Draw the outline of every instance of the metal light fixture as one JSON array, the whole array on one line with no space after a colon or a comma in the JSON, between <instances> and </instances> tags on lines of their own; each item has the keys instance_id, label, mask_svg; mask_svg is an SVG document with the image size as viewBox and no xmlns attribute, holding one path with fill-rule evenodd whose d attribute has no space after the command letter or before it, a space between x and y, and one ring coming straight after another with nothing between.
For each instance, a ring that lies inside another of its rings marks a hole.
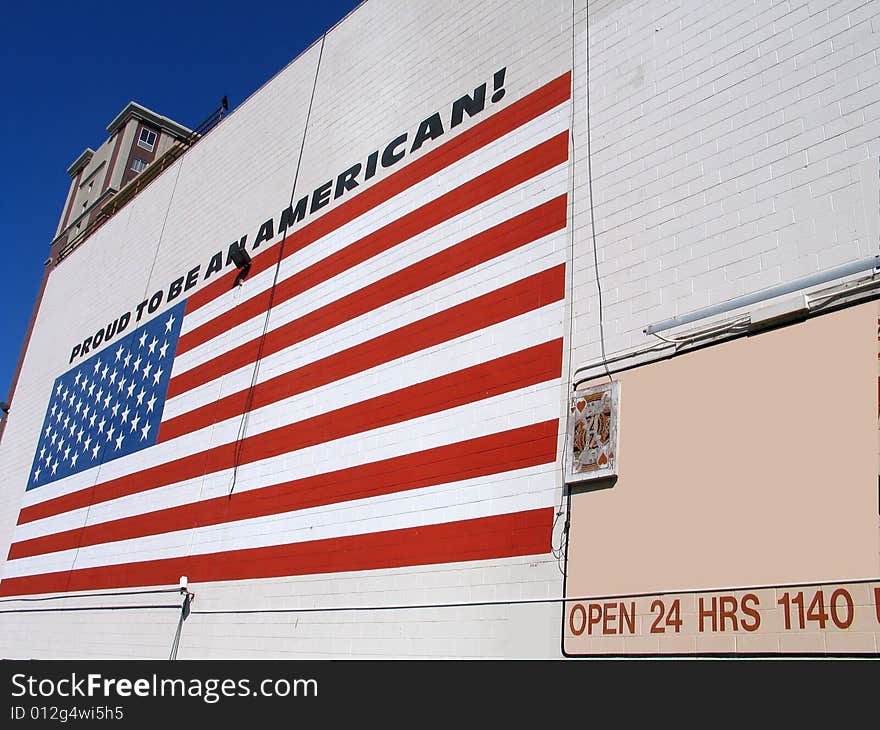
<instances>
[{"instance_id":1,"label":"metal light fixture","mask_svg":"<svg viewBox=\"0 0 880 730\"><path fill-rule=\"evenodd\" d=\"M231 249L230 258L233 264L240 270L234 282L234 287L241 284L251 268L251 257L243 247L235 246Z\"/></svg>"}]
</instances>

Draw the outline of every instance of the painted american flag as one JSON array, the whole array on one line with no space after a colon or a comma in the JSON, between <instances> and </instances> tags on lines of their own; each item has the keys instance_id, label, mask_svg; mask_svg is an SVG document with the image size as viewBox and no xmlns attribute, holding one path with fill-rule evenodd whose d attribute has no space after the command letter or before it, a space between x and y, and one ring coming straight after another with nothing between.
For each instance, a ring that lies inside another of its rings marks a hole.
<instances>
[{"instance_id":1,"label":"painted american flag","mask_svg":"<svg viewBox=\"0 0 880 730\"><path fill-rule=\"evenodd\" d=\"M550 551L559 420L565 285L570 77L567 73L485 119L258 253L244 285L235 288L231 271L61 375L54 383L0 588L1 595L175 584L184 573L194 582L330 573L545 554Z\"/></svg>"}]
</instances>

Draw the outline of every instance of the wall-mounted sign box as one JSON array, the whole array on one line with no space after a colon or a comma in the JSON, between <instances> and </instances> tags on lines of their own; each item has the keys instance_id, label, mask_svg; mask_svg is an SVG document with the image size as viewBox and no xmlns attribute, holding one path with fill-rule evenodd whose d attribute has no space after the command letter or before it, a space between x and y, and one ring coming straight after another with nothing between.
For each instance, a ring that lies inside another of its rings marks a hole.
<instances>
[{"instance_id":1,"label":"wall-mounted sign box","mask_svg":"<svg viewBox=\"0 0 880 730\"><path fill-rule=\"evenodd\" d=\"M618 428L620 408L620 385L617 381L575 391L570 398L565 459L565 471L566 483L575 484L617 476L619 459L618 446Z\"/></svg>"}]
</instances>

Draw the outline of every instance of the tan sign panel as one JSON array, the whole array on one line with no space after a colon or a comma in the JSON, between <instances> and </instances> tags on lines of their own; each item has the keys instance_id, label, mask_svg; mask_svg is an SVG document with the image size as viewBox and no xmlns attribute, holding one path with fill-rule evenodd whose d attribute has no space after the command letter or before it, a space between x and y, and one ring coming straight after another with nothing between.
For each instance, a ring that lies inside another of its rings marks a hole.
<instances>
[{"instance_id":1,"label":"tan sign panel","mask_svg":"<svg viewBox=\"0 0 880 730\"><path fill-rule=\"evenodd\" d=\"M732 654L877 654L880 649L880 580L824 584L736 589L707 592L670 593L575 600L566 602L564 635L565 653L571 655Z\"/></svg>"}]
</instances>

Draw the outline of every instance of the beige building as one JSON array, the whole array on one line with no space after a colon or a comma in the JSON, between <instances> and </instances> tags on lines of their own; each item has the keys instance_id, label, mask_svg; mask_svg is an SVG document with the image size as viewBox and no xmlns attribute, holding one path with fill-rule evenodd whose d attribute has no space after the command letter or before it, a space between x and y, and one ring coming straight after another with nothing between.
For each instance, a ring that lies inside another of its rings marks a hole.
<instances>
[{"instance_id":1,"label":"beige building","mask_svg":"<svg viewBox=\"0 0 880 730\"><path fill-rule=\"evenodd\" d=\"M67 169L71 183L51 246L54 254L76 245L80 237L91 231L90 226L106 217L105 208L125 186L176 143L190 141L193 131L132 101L105 128L109 136L96 150L87 147Z\"/></svg>"}]
</instances>

